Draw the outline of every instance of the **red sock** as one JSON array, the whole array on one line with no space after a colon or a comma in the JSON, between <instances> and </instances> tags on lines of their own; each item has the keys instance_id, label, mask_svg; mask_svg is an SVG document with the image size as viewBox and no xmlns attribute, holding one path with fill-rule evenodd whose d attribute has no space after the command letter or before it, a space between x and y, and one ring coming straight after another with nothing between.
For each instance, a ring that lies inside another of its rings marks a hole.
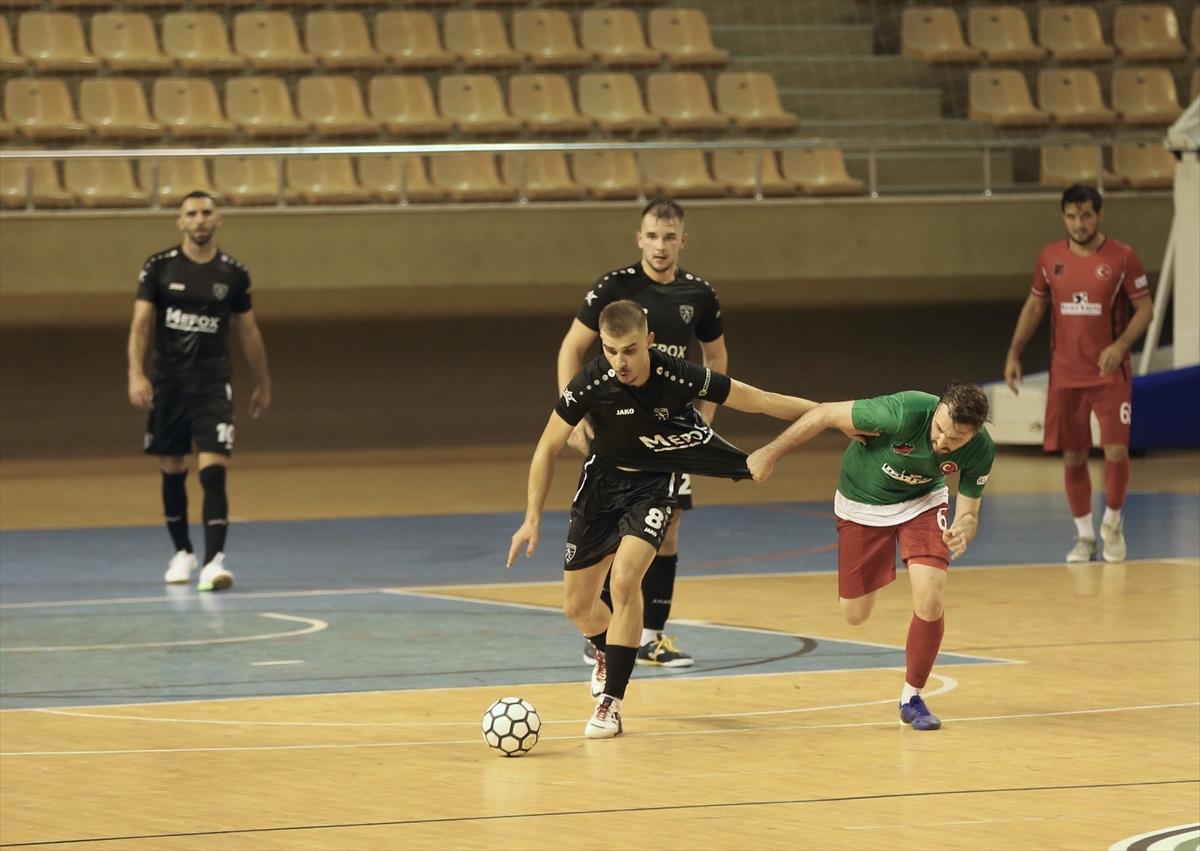
<instances>
[{"instance_id":1,"label":"red sock","mask_svg":"<svg viewBox=\"0 0 1200 851\"><path fill-rule=\"evenodd\" d=\"M944 615L937 620L932 622L921 619L914 613L911 621L906 643L906 658L907 664L906 683L916 688L924 688L939 651L944 633Z\"/></svg>"},{"instance_id":2,"label":"red sock","mask_svg":"<svg viewBox=\"0 0 1200 851\"><path fill-rule=\"evenodd\" d=\"M1106 503L1107 507L1115 510L1123 508L1130 478L1131 463L1128 457L1123 460L1118 462L1106 461L1104 474L1106 493Z\"/></svg>"},{"instance_id":3,"label":"red sock","mask_svg":"<svg viewBox=\"0 0 1200 851\"><path fill-rule=\"evenodd\" d=\"M1086 463L1076 466L1065 466L1065 488L1071 512L1073 517L1085 517L1092 512L1091 501L1091 480L1088 465Z\"/></svg>"}]
</instances>

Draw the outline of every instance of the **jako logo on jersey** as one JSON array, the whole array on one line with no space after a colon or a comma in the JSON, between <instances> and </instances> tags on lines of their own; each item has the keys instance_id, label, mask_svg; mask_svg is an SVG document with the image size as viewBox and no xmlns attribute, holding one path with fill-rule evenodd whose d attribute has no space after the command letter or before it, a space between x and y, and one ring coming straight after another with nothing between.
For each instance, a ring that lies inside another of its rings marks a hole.
<instances>
[{"instance_id":1,"label":"jako logo on jersey","mask_svg":"<svg viewBox=\"0 0 1200 851\"><path fill-rule=\"evenodd\" d=\"M213 291L214 297L219 301L223 300L227 295L229 291L229 286L224 283L213 283Z\"/></svg>"},{"instance_id":2,"label":"jako logo on jersey","mask_svg":"<svg viewBox=\"0 0 1200 851\"><path fill-rule=\"evenodd\" d=\"M564 391L562 397L568 407L571 404L575 401L575 397L573 393L568 389Z\"/></svg>"},{"instance_id":3,"label":"jako logo on jersey","mask_svg":"<svg viewBox=\"0 0 1200 851\"><path fill-rule=\"evenodd\" d=\"M1060 312L1064 315L1089 316L1100 316L1103 309L1103 304L1089 302L1088 293L1085 291L1073 293L1071 302L1060 303Z\"/></svg>"},{"instance_id":4,"label":"jako logo on jersey","mask_svg":"<svg viewBox=\"0 0 1200 851\"><path fill-rule=\"evenodd\" d=\"M217 333L219 326L220 318L183 313L179 308L166 308L165 326L170 329L188 332Z\"/></svg>"},{"instance_id":5,"label":"jako logo on jersey","mask_svg":"<svg viewBox=\"0 0 1200 851\"><path fill-rule=\"evenodd\" d=\"M168 285L168 289L171 291L183 291L186 289L186 285L182 283L174 282Z\"/></svg>"},{"instance_id":6,"label":"jako logo on jersey","mask_svg":"<svg viewBox=\"0 0 1200 851\"><path fill-rule=\"evenodd\" d=\"M933 479L917 474L909 474L906 472L897 472L887 464L884 464L882 469L889 477L910 485L919 485L929 483Z\"/></svg>"},{"instance_id":7,"label":"jako logo on jersey","mask_svg":"<svg viewBox=\"0 0 1200 851\"><path fill-rule=\"evenodd\" d=\"M906 456L912 452L914 448L913 444L902 443L900 444L893 444L892 449L898 454Z\"/></svg>"},{"instance_id":8,"label":"jako logo on jersey","mask_svg":"<svg viewBox=\"0 0 1200 851\"><path fill-rule=\"evenodd\" d=\"M679 310L680 316L684 323L690 323L694 316L694 307L691 305L680 305Z\"/></svg>"},{"instance_id":9,"label":"jako logo on jersey","mask_svg":"<svg viewBox=\"0 0 1200 851\"><path fill-rule=\"evenodd\" d=\"M943 474L949 475L958 471L958 467L956 463L952 461L945 461L940 465L940 469Z\"/></svg>"},{"instance_id":10,"label":"jako logo on jersey","mask_svg":"<svg viewBox=\"0 0 1200 851\"><path fill-rule=\"evenodd\" d=\"M1098 280L1103 281L1107 281L1112 277L1113 271L1111 267L1104 263L1100 263L1095 270L1095 275Z\"/></svg>"},{"instance_id":11,"label":"jako logo on jersey","mask_svg":"<svg viewBox=\"0 0 1200 851\"><path fill-rule=\"evenodd\" d=\"M632 415L635 413L635 409L631 408L622 408L616 410L616 416L628 415Z\"/></svg>"},{"instance_id":12,"label":"jako logo on jersey","mask_svg":"<svg viewBox=\"0 0 1200 851\"><path fill-rule=\"evenodd\" d=\"M661 344L655 343L652 347L669 355L683 359L686 359L687 349L687 345L681 346L677 345Z\"/></svg>"},{"instance_id":13,"label":"jako logo on jersey","mask_svg":"<svg viewBox=\"0 0 1200 851\"><path fill-rule=\"evenodd\" d=\"M669 451L694 447L706 444L711 438L712 432L699 429L694 429L680 435L665 435L657 434L652 437L640 436L639 438L645 447L655 452Z\"/></svg>"}]
</instances>

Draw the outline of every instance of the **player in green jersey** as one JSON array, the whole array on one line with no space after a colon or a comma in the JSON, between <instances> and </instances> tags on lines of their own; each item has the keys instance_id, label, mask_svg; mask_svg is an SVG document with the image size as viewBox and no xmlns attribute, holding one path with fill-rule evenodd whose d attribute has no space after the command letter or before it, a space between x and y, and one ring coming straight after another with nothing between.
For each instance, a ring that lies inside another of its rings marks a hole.
<instances>
[{"instance_id":1,"label":"player in green jersey","mask_svg":"<svg viewBox=\"0 0 1200 851\"><path fill-rule=\"evenodd\" d=\"M920 696L941 645L944 629L943 601L949 561L962 555L977 532L979 504L994 460L994 444L984 427L988 414L988 398L978 385L953 382L941 397L913 390L865 400L821 404L810 410L772 442L749 456L748 465L756 481L765 481L779 457L830 427L874 434L863 443L851 442L844 455L835 502L839 539L839 598L844 616L852 626L866 622L873 608L876 592L896 579L896 544L910 576L914 612L906 643L906 681L900 701L901 721L920 730L937 730L941 723L928 709ZM960 476L953 524L948 523L949 495L944 478L955 472Z\"/></svg>"}]
</instances>

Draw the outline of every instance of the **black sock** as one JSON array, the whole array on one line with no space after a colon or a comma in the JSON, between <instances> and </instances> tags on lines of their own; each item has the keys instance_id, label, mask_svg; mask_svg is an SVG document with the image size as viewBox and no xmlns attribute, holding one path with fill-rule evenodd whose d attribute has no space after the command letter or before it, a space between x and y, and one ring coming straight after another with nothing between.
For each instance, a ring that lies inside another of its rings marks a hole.
<instances>
[{"instance_id":1,"label":"black sock","mask_svg":"<svg viewBox=\"0 0 1200 851\"><path fill-rule=\"evenodd\" d=\"M193 553L193 547L189 536L188 517L188 501L185 483L187 475L187 470L180 473L162 473L162 495L166 525L177 552L181 550Z\"/></svg>"},{"instance_id":2,"label":"black sock","mask_svg":"<svg viewBox=\"0 0 1200 851\"><path fill-rule=\"evenodd\" d=\"M645 629L657 632L663 631L669 618L672 602L678 556L674 555L667 556L659 555L653 559L642 581L642 591L644 603L644 613L643 624Z\"/></svg>"},{"instance_id":3,"label":"black sock","mask_svg":"<svg viewBox=\"0 0 1200 851\"><path fill-rule=\"evenodd\" d=\"M205 532L205 555L204 564L207 565L216 555L224 551L228 522L228 503L225 486L226 470L225 465L215 464L200 470L199 476L204 490L203 517Z\"/></svg>"},{"instance_id":4,"label":"black sock","mask_svg":"<svg viewBox=\"0 0 1200 851\"><path fill-rule=\"evenodd\" d=\"M605 631L597 635L588 637L588 640L600 651L606 651L607 641L607 629Z\"/></svg>"},{"instance_id":5,"label":"black sock","mask_svg":"<svg viewBox=\"0 0 1200 851\"><path fill-rule=\"evenodd\" d=\"M608 645L606 652L606 662L607 670L604 694L615 698L624 699L626 688L636 663L637 648L618 645Z\"/></svg>"}]
</instances>

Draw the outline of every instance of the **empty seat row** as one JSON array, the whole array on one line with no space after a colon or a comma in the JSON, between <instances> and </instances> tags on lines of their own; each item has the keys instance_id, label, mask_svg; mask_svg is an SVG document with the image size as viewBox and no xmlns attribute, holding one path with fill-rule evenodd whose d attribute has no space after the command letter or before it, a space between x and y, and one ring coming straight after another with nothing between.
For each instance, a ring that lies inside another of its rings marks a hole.
<instances>
[{"instance_id":1,"label":"empty seat row","mask_svg":"<svg viewBox=\"0 0 1200 851\"><path fill-rule=\"evenodd\" d=\"M605 132L658 131L664 126L676 132L723 130L733 124L744 130L784 130L796 127L797 117L782 110L771 75L759 72L722 73L717 86L718 113L703 77L693 72L652 74L647 85L651 113L645 109L636 79L627 73L585 74L579 79L579 112L566 77L552 74L514 75L509 82L510 113L497 80L489 75L444 75L439 81L440 114L435 107L432 90L423 76L382 74L368 82L368 114L358 82L350 76L306 77L298 82L298 116L284 80L274 77L237 77L226 82L224 112L215 86L209 78L161 78L152 83L152 116L140 81L132 78L102 78L81 81L78 117L64 81L56 78L15 78L5 83L4 114L11 127L30 140L85 140L93 129L100 138L139 140L158 139L165 130L178 139L230 139L240 130L251 138L303 137L314 131L321 137L371 136L384 131L403 137L447 136L454 128L466 135L513 135L527 128L538 134L582 134L596 125Z\"/></svg>"},{"instance_id":2,"label":"empty seat row","mask_svg":"<svg viewBox=\"0 0 1200 851\"><path fill-rule=\"evenodd\" d=\"M904 10L901 23L902 54L920 57L931 63L975 63L986 57L989 62L1026 62L1043 60L1047 55L1061 62L1111 60L1116 52L1127 61L1176 60L1187 56L1174 8L1164 5L1120 5L1115 12L1113 26L1113 47L1105 43L1098 15L1093 5L1045 6L1038 11L1038 45L1033 42L1025 10L1017 6L976 6L968 11L969 46L964 40L957 12L947 7L911 7ZM1200 57L1200 6L1192 14L1192 49Z\"/></svg>"},{"instance_id":3,"label":"empty seat row","mask_svg":"<svg viewBox=\"0 0 1200 851\"><path fill-rule=\"evenodd\" d=\"M113 8L116 0L49 0L52 8ZM122 0L122 5L127 8L175 8L184 6L187 0ZM264 0L266 7L301 8L324 6L327 0ZM231 8L252 6L257 0L191 0L196 7L212 7ZM442 7L462 5L462 0L394 0L404 7ZM44 0L0 0L0 12L9 9L25 9L41 7ZM542 0L544 5L565 6L602 5L610 0ZM343 7L360 6L375 6L385 4L391 0L333 0L335 6ZM531 6L531 0L484 0L480 5L503 6ZM659 4L663 0L617 0L625 6Z\"/></svg>"},{"instance_id":4,"label":"empty seat row","mask_svg":"<svg viewBox=\"0 0 1200 851\"><path fill-rule=\"evenodd\" d=\"M1117 188L1124 185L1136 190L1170 189L1174 186L1175 156L1160 144L1154 143L1113 145L1111 152L1113 171L1103 170L1103 182L1106 188ZM1084 143L1074 144L1069 143L1041 147L1040 157L1040 181L1043 185L1067 187L1076 184L1097 185L1102 166L1103 149L1097 145Z\"/></svg>"},{"instance_id":5,"label":"empty seat row","mask_svg":"<svg viewBox=\"0 0 1200 851\"><path fill-rule=\"evenodd\" d=\"M213 12L167 14L163 19L161 50L151 17L142 13L97 13L91 19L91 48L89 52L80 18L70 13L25 13L19 19L16 52L5 20L0 16L0 63L5 71L19 71L29 63L37 73L88 72L103 65L117 72L167 72L177 65L187 71L240 71L246 64L259 71L307 70L319 61L326 69L378 69L390 62L398 68L451 68L459 61L466 67L517 67L528 61L538 67L585 67L597 59L607 66L657 66L665 57L675 65L722 65L728 60L728 53L713 46L704 13L687 9L657 9L649 13L651 44L647 46L637 14L627 9L590 9L582 14L580 49L570 17L560 9L529 9L513 13L513 49L499 14L493 11L450 11L443 16L444 46L433 17L424 11L385 11L374 15L373 42L364 15L353 11L314 11L306 14L304 46L290 12L241 12L234 17L232 51L223 20Z\"/></svg>"}]
</instances>

